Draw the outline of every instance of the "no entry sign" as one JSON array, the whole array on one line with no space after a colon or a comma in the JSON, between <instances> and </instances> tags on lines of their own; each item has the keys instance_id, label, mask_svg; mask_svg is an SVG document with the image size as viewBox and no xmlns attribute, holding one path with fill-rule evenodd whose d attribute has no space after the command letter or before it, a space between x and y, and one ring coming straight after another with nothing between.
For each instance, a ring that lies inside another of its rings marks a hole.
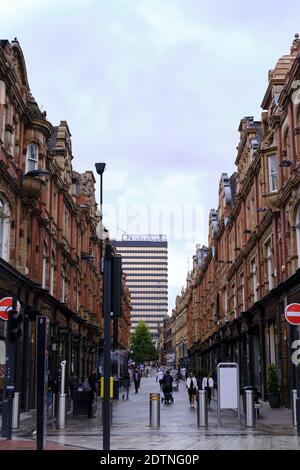
<instances>
[{"instance_id":1,"label":"no entry sign","mask_svg":"<svg viewBox=\"0 0 300 470\"><path fill-rule=\"evenodd\" d=\"M8 320L9 312L12 308L13 304L13 298L11 297L5 297L0 300L0 319L7 321ZM18 313L20 310L20 304L17 300L17 306L16 306Z\"/></svg>"},{"instance_id":2,"label":"no entry sign","mask_svg":"<svg viewBox=\"0 0 300 470\"><path fill-rule=\"evenodd\" d=\"M298 303L292 303L287 306L285 310L285 317L288 322L292 325L300 325L300 304Z\"/></svg>"}]
</instances>

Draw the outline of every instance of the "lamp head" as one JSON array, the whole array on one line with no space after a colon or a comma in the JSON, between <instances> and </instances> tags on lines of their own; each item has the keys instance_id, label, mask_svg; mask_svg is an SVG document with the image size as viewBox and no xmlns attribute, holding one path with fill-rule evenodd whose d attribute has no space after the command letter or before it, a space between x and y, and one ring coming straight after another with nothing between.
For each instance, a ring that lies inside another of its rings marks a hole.
<instances>
[{"instance_id":1,"label":"lamp head","mask_svg":"<svg viewBox=\"0 0 300 470\"><path fill-rule=\"evenodd\" d=\"M106 165L106 163L95 163L96 171L99 175L102 175L105 169Z\"/></svg>"}]
</instances>

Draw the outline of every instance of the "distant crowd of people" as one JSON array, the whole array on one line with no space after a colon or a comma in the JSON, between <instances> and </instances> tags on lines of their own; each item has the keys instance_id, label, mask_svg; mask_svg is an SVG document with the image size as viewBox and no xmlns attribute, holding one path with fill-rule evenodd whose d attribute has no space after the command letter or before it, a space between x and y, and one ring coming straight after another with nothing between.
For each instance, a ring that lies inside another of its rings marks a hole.
<instances>
[{"instance_id":1,"label":"distant crowd of people","mask_svg":"<svg viewBox=\"0 0 300 470\"><path fill-rule=\"evenodd\" d=\"M141 386L142 377L156 377L156 381L159 385L163 395L162 401L169 402L173 402L172 393L173 389L178 391L181 379L184 382L188 393L188 397L191 408L194 408L198 390L207 390L208 406L210 406L212 393L215 383L211 373L204 374L202 377L196 377L192 370L188 372L184 369L169 370L165 367L161 367L158 363L150 363L136 365L133 362L118 380L121 392L122 400L128 400L130 395L130 389L133 385L133 393L137 394ZM100 380L103 376L102 369L93 368L91 372L85 380L80 384L78 377L72 372L69 381L69 388L70 396L74 401L79 384L87 395L87 414L88 418L92 418L96 416L97 397L99 393ZM48 375L48 407L51 405L53 393L57 393L57 385L53 379L49 370Z\"/></svg>"},{"instance_id":2,"label":"distant crowd of people","mask_svg":"<svg viewBox=\"0 0 300 470\"><path fill-rule=\"evenodd\" d=\"M164 370L161 368L157 368L156 382L159 382L160 388L164 394L164 400L169 401L171 392L175 382L176 389L178 390L179 386L179 381L181 380L185 381L186 387L187 388L189 401L191 408L195 408L195 403L197 396L198 390L207 390L208 405L210 408L211 401L212 391L215 385L213 378L211 373L204 374L204 376L196 378L195 374L191 371L187 374L183 374L179 371L174 370L170 372L170 370Z\"/></svg>"}]
</instances>

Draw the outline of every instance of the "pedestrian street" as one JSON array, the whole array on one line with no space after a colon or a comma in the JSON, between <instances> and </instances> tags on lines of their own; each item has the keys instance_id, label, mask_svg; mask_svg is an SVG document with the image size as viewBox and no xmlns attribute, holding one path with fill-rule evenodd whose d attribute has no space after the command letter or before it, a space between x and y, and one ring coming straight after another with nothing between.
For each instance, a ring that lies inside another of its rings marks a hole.
<instances>
[{"instance_id":1,"label":"pedestrian street","mask_svg":"<svg viewBox=\"0 0 300 470\"><path fill-rule=\"evenodd\" d=\"M154 378L142 378L139 393L135 394L132 385L130 391L129 400L114 400L111 434L111 450L213 450L282 449L300 449L300 439L292 425L290 410L284 409L270 410L265 403L255 429L245 428L243 414L241 418L241 425L237 424L237 413L233 410L222 410L222 425L218 426L216 402L213 398L209 411L207 428L197 428L197 409L190 408L185 383L181 380L178 392L173 392L174 403L169 405L161 404L160 430L149 428L149 394L159 392L159 387ZM49 425L47 443L58 444L76 447L80 449L102 449L101 407L99 402L96 418L89 419L85 416L74 417L68 414L66 429L58 431L54 424ZM35 422L31 419L26 419L21 422L20 430L14 434L14 438L32 438Z\"/></svg>"}]
</instances>

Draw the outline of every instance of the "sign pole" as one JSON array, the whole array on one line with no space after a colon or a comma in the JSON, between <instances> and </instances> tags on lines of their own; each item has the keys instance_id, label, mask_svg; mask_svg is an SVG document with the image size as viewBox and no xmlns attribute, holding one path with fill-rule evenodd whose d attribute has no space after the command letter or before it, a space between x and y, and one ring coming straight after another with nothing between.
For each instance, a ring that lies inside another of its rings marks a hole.
<instances>
[{"instance_id":1,"label":"sign pole","mask_svg":"<svg viewBox=\"0 0 300 470\"><path fill-rule=\"evenodd\" d=\"M296 406L297 426L297 434L300 435L300 362L298 362L298 363L296 366L296 385L297 393ZM300 340L300 326L298 326L297 329L298 336L298 340Z\"/></svg>"},{"instance_id":2,"label":"sign pole","mask_svg":"<svg viewBox=\"0 0 300 470\"><path fill-rule=\"evenodd\" d=\"M7 437L7 441L12 439L12 410L14 394L14 376L15 348L15 344L10 337L9 333L11 329L11 318L8 312L7 328L6 347L6 357L5 384L3 405L3 414L2 437ZM16 310L17 306L17 301L16 294L12 294L12 310Z\"/></svg>"},{"instance_id":3,"label":"sign pole","mask_svg":"<svg viewBox=\"0 0 300 470\"><path fill-rule=\"evenodd\" d=\"M297 326L297 332L296 337L298 337L298 342L296 339L295 342L296 344L300 342L300 303L292 303L287 305L285 309L285 318L288 323L293 326ZM300 361L297 354L295 359L293 359L295 352L292 356L292 361L296 368L295 374L297 394L296 403L297 430L297 434L300 435Z\"/></svg>"},{"instance_id":4,"label":"sign pole","mask_svg":"<svg viewBox=\"0 0 300 470\"><path fill-rule=\"evenodd\" d=\"M48 393L48 358L47 347L48 325L49 322L46 316L37 316L36 331L36 408L36 430L37 434L36 441L36 450L43 450L47 432L48 399L47 395Z\"/></svg>"},{"instance_id":5,"label":"sign pole","mask_svg":"<svg viewBox=\"0 0 300 470\"><path fill-rule=\"evenodd\" d=\"M103 297L104 332L104 387L103 410L103 450L110 450L110 385L111 363L110 351L111 343L111 333L110 329L111 319L111 272L112 268L111 264L111 245L107 244L105 247L104 270Z\"/></svg>"}]
</instances>

